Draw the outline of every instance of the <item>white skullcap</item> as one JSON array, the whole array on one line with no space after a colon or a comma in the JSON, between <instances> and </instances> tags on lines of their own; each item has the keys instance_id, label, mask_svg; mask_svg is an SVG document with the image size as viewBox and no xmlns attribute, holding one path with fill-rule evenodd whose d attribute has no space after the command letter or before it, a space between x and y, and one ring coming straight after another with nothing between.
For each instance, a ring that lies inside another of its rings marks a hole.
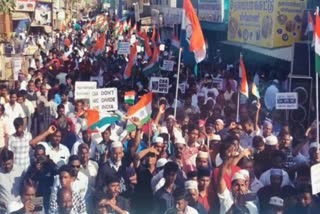
<instances>
[{"instance_id":1,"label":"white skullcap","mask_svg":"<svg viewBox=\"0 0 320 214\"><path fill-rule=\"evenodd\" d=\"M221 141L221 136L216 134L212 136L214 137L211 138L211 140L217 141Z\"/></svg>"},{"instance_id":2,"label":"white skullcap","mask_svg":"<svg viewBox=\"0 0 320 214\"><path fill-rule=\"evenodd\" d=\"M186 190L190 189L194 189L198 190L198 182L193 180L190 180L186 181L184 185L185 189Z\"/></svg>"},{"instance_id":3,"label":"white skullcap","mask_svg":"<svg viewBox=\"0 0 320 214\"><path fill-rule=\"evenodd\" d=\"M184 138L180 137L175 139L175 144L181 144L186 145L186 142Z\"/></svg>"},{"instance_id":4,"label":"white skullcap","mask_svg":"<svg viewBox=\"0 0 320 214\"><path fill-rule=\"evenodd\" d=\"M198 93L198 97L204 97L206 95L204 94L206 93L200 92Z\"/></svg>"},{"instance_id":5,"label":"white skullcap","mask_svg":"<svg viewBox=\"0 0 320 214\"><path fill-rule=\"evenodd\" d=\"M163 126L159 128L161 129L159 130L160 134L168 134L168 130L167 127Z\"/></svg>"},{"instance_id":6,"label":"white skullcap","mask_svg":"<svg viewBox=\"0 0 320 214\"><path fill-rule=\"evenodd\" d=\"M312 142L311 144L310 142L309 149L314 148L318 148L318 143L316 142Z\"/></svg>"},{"instance_id":7,"label":"white skullcap","mask_svg":"<svg viewBox=\"0 0 320 214\"><path fill-rule=\"evenodd\" d=\"M219 123L220 123L224 125L224 124L223 120L219 119L218 119L214 122Z\"/></svg>"},{"instance_id":8,"label":"white skullcap","mask_svg":"<svg viewBox=\"0 0 320 214\"><path fill-rule=\"evenodd\" d=\"M170 115L166 118L168 119L166 120L171 119L175 120L175 117L172 115Z\"/></svg>"},{"instance_id":9,"label":"white skullcap","mask_svg":"<svg viewBox=\"0 0 320 214\"><path fill-rule=\"evenodd\" d=\"M276 136L272 135L267 137L266 136L266 140L265 144L268 145L273 146L278 144L278 140Z\"/></svg>"},{"instance_id":10,"label":"white skullcap","mask_svg":"<svg viewBox=\"0 0 320 214\"><path fill-rule=\"evenodd\" d=\"M236 180L246 180L245 176L239 172L235 173L235 174L232 178L232 182Z\"/></svg>"},{"instance_id":11,"label":"white skullcap","mask_svg":"<svg viewBox=\"0 0 320 214\"><path fill-rule=\"evenodd\" d=\"M245 169L242 169L238 172L240 173L246 177L246 178L250 178L250 176L249 171Z\"/></svg>"},{"instance_id":12,"label":"white skullcap","mask_svg":"<svg viewBox=\"0 0 320 214\"><path fill-rule=\"evenodd\" d=\"M164 166L168 161L166 158L161 158L157 161L156 166L156 168L159 168Z\"/></svg>"},{"instance_id":13,"label":"white skullcap","mask_svg":"<svg viewBox=\"0 0 320 214\"><path fill-rule=\"evenodd\" d=\"M117 141L116 141L112 143L111 146L112 150L114 148L122 148L123 146L121 142Z\"/></svg>"},{"instance_id":14,"label":"white skullcap","mask_svg":"<svg viewBox=\"0 0 320 214\"><path fill-rule=\"evenodd\" d=\"M163 144L164 140L162 137L156 137L156 140L155 138L154 143L159 143Z\"/></svg>"},{"instance_id":15,"label":"white skullcap","mask_svg":"<svg viewBox=\"0 0 320 214\"><path fill-rule=\"evenodd\" d=\"M17 211L24 207L24 206L21 202L13 201L9 203L7 209L7 211L9 214Z\"/></svg>"},{"instance_id":16,"label":"white skullcap","mask_svg":"<svg viewBox=\"0 0 320 214\"><path fill-rule=\"evenodd\" d=\"M274 196L270 198L269 203L271 205L277 206L279 207L283 207L284 203L284 200L282 198L275 196Z\"/></svg>"},{"instance_id":17,"label":"white skullcap","mask_svg":"<svg viewBox=\"0 0 320 214\"><path fill-rule=\"evenodd\" d=\"M208 152L200 151L199 150L197 157L198 158L208 159L209 157L209 153Z\"/></svg>"}]
</instances>

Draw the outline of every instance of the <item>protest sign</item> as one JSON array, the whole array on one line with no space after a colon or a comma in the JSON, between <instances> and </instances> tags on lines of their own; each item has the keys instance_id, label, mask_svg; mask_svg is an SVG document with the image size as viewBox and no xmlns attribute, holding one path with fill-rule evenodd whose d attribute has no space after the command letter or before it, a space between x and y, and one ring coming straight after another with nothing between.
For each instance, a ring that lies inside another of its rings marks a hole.
<instances>
[{"instance_id":1,"label":"protest sign","mask_svg":"<svg viewBox=\"0 0 320 214\"><path fill-rule=\"evenodd\" d=\"M168 93L169 85L169 80L168 78L152 77L151 76L150 85L150 90L155 93Z\"/></svg>"},{"instance_id":2,"label":"protest sign","mask_svg":"<svg viewBox=\"0 0 320 214\"><path fill-rule=\"evenodd\" d=\"M163 63L162 70L169 71L173 71L174 63L174 61L166 60L164 60Z\"/></svg>"},{"instance_id":3,"label":"protest sign","mask_svg":"<svg viewBox=\"0 0 320 214\"><path fill-rule=\"evenodd\" d=\"M117 53L120 55L123 54L130 54L130 42L119 42L118 51Z\"/></svg>"},{"instance_id":4,"label":"protest sign","mask_svg":"<svg viewBox=\"0 0 320 214\"><path fill-rule=\"evenodd\" d=\"M276 96L276 109L288 110L291 109L291 110L298 109L298 97L297 92L284 92L280 93L277 93Z\"/></svg>"},{"instance_id":5,"label":"protest sign","mask_svg":"<svg viewBox=\"0 0 320 214\"><path fill-rule=\"evenodd\" d=\"M76 81L75 84L75 99L89 99L90 97L90 91L96 89L97 87L97 82L81 81Z\"/></svg>"},{"instance_id":6,"label":"protest sign","mask_svg":"<svg viewBox=\"0 0 320 214\"><path fill-rule=\"evenodd\" d=\"M185 94L186 88L186 83L181 83L180 85L179 83L179 88L182 94Z\"/></svg>"},{"instance_id":7,"label":"protest sign","mask_svg":"<svg viewBox=\"0 0 320 214\"><path fill-rule=\"evenodd\" d=\"M118 109L118 103L117 88L102 88L100 89L95 89L90 91L90 108L98 110L100 112L110 111L114 111Z\"/></svg>"},{"instance_id":8,"label":"protest sign","mask_svg":"<svg viewBox=\"0 0 320 214\"><path fill-rule=\"evenodd\" d=\"M22 65L23 61L22 57L16 57L12 58L12 71L13 69L14 80L18 80L18 75L21 71L22 69Z\"/></svg>"},{"instance_id":9,"label":"protest sign","mask_svg":"<svg viewBox=\"0 0 320 214\"><path fill-rule=\"evenodd\" d=\"M312 194L314 195L319 193L320 191L320 163L317 164L312 166L311 169L311 178Z\"/></svg>"}]
</instances>

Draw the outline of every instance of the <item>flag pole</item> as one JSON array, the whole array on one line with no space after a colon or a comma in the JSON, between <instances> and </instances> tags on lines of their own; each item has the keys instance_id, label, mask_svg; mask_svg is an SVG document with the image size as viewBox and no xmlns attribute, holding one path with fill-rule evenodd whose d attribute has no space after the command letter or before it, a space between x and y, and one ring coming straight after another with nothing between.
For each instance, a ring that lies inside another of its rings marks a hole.
<instances>
[{"instance_id":1,"label":"flag pole","mask_svg":"<svg viewBox=\"0 0 320 214\"><path fill-rule=\"evenodd\" d=\"M182 49L180 46L179 51L178 67L177 79L176 86L175 102L174 100L175 104L174 102L174 118L176 119L177 103L178 99L179 83L180 72L181 66L181 57Z\"/></svg>"},{"instance_id":2,"label":"flag pole","mask_svg":"<svg viewBox=\"0 0 320 214\"><path fill-rule=\"evenodd\" d=\"M238 91L237 102L237 106L236 121L237 123L240 122L239 112L240 98L240 94L239 90L240 90L238 86Z\"/></svg>"},{"instance_id":3,"label":"flag pole","mask_svg":"<svg viewBox=\"0 0 320 214\"><path fill-rule=\"evenodd\" d=\"M316 121L317 129L316 127L317 133L317 138L316 136L317 144L317 150L319 150L319 77L317 69L318 66L314 66L316 67L316 73L315 71L316 75ZM316 28L317 28L320 23L317 23L317 19L319 14L319 7L317 7L316 10ZM317 58L317 54L316 52L316 56ZM317 32L316 35L314 36L317 36ZM317 44L314 45L317 46ZM314 30L317 31L316 29ZM317 59L316 62L317 64Z\"/></svg>"}]
</instances>

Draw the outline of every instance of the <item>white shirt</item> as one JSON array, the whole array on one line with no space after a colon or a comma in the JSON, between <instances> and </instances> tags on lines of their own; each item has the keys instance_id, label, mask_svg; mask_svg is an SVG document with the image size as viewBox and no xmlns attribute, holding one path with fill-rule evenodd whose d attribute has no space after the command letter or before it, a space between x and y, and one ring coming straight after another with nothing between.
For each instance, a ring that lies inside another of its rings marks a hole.
<instances>
[{"instance_id":1,"label":"white shirt","mask_svg":"<svg viewBox=\"0 0 320 214\"><path fill-rule=\"evenodd\" d=\"M53 148L50 142L42 142L39 144L41 144L45 147L46 151L46 155L49 155L50 159L52 159L59 169L62 165L63 165L67 164L68 160L69 156L70 158L70 153L67 147L61 144L59 144L59 150L57 151Z\"/></svg>"},{"instance_id":2,"label":"white shirt","mask_svg":"<svg viewBox=\"0 0 320 214\"><path fill-rule=\"evenodd\" d=\"M250 187L250 191L254 193L256 193L263 187L265 186L255 177L255 179L251 182Z\"/></svg>"},{"instance_id":3,"label":"white shirt","mask_svg":"<svg viewBox=\"0 0 320 214\"><path fill-rule=\"evenodd\" d=\"M228 212L234 203L234 199L232 193L226 188L224 192L222 194L218 193L218 196L220 204L220 214L224 214ZM258 209L254 203L252 202L246 202L245 206L248 208L250 214L258 214Z\"/></svg>"},{"instance_id":4,"label":"white shirt","mask_svg":"<svg viewBox=\"0 0 320 214\"><path fill-rule=\"evenodd\" d=\"M65 115L69 115L69 114L74 112L74 106L72 105L73 104L67 101L67 103L63 104L65 103L61 103L64 105L65 109Z\"/></svg>"},{"instance_id":5,"label":"white shirt","mask_svg":"<svg viewBox=\"0 0 320 214\"><path fill-rule=\"evenodd\" d=\"M19 167L14 165L12 170L8 173L5 173L3 169L1 167L0 172L0 202L9 205L7 204L11 201L19 201L20 197L20 190L23 179L24 172L22 168Z\"/></svg>"},{"instance_id":6,"label":"white shirt","mask_svg":"<svg viewBox=\"0 0 320 214\"><path fill-rule=\"evenodd\" d=\"M260 176L260 179L259 179L261 183L265 186L267 186L271 184L270 177L271 173L271 169L270 169L266 171ZM291 185L292 187L292 184L290 180L287 172L283 170L282 169L282 173L283 177L281 187L288 185Z\"/></svg>"},{"instance_id":7,"label":"white shirt","mask_svg":"<svg viewBox=\"0 0 320 214\"><path fill-rule=\"evenodd\" d=\"M188 206L187 206L184 211L183 214L199 214L197 210L192 207ZM176 208L171 208L165 212L165 214L170 213L177 213L177 212Z\"/></svg>"},{"instance_id":8,"label":"white shirt","mask_svg":"<svg viewBox=\"0 0 320 214\"><path fill-rule=\"evenodd\" d=\"M8 127L8 134L11 135L15 133L15 129L13 123L14 120L19 117L24 118L26 117L23 109L20 104L16 102L13 108L12 107L9 102L4 105L5 109L5 114L7 115Z\"/></svg>"},{"instance_id":9,"label":"white shirt","mask_svg":"<svg viewBox=\"0 0 320 214\"><path fill-rule=\"evenodd\" d=\"M89 160L87 167L85 168L82 166L81 165L80 172L82 172L88 178L88 182L87 195L91 195L91 194L94 190L96 177L98 173L98 169L99 169L98 165L95 161Z\"/></svg>"},{"instance_id":10,"label":"white shirt","mask_svg":"<svg viewBox=\"0 0 320 214\"><path fill-rule=\"evenodd\" d=\"M79 171L76 179L72 182L71 187L71 188L73 192L77 192L81 197L85 198L87 192L88 186L88 180L87 176L80 171ZM54 177L54 181L52 189L54 192L61 188L61 184L60 182L59 175L57 175Z\"/></svg>"},{"instance_id":11,"label":"white shirt","mask_svg":"<svg viewBox=\"0 0 320 214\"><path fill-rule=\"evenodd\" d=\"M253 131L249 134L248 134L245 132L244 131L240 138L240 144L244 149L252 147L252 141L255 136L259 134L257 133L259 132Z\"/></svg>"}]
</instances>

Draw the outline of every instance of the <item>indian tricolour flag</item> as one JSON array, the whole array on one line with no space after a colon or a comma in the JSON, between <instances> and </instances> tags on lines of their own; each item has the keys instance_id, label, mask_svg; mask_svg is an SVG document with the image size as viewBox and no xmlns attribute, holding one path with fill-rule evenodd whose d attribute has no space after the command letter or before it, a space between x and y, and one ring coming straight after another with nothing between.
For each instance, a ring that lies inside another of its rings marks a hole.
<instances>
[{"instance_id":1,"label":"indian tricolour flag","mask_svg":"<svg viewBox=\"0 0 320 214\"><path fill-rule=\"evenodd\" d=\"M155 44L154 43L154 48L152 58L150 62L143 68L143 72L145 76L148 76L155 72L159 71L159 49L157 45Z\"/></svg>"},{"instance_id":2,"label":"indian tricolour flag","mask_svg":"<svg viewBox=\"0 0 320 214\"><path fill-rule=\"evenodd\" d=\"M140 121L141 125L143 125L147 123L151 119L152 107L151 109L152 99L152 92L148 92L150 93L143 95L136 105L133 106L129 108L128 113L128 117L131 118L138 118ZM128 132L134 131L135 130L135 126L129 119L126 128Z\"/></svg>"},{"instance_id":3,"label":"indian tricolour flag","mask_svg":"<svg viewBox=\"0 0 320 214\"><path fill-rule=\"evenodd\" d=\"M127 79L131 77L132 73L132 71L136 62L137 54L137 47L135 43L130 49L130 53L129 60L124 72L124 79Z\"/></svg>"},{"instance_id":4,"label":"indian tricolour flag","mask_svg":"<svg viewBox=\"0 0 320 214\"><path fill-rule=\"evenodd\" d=\"M319 75L320 73L320 21L319 12L319 8L317 7L316 19L315 34L315 45L316 61L316 71Z\"/></svg>"},{"instance_id":5,"label":"indian tricolour flag","mask_svg":"<svg viewBox=\"0 0 320 214\"><path fill-rule=\"evenodd\" d=\"M241 93L247 97L249 97L249 93L247 80L247 76L245 67L242 54L240 54L240 60L239 71L239 75L241 75L241 79L240 92Z\"/></svg>"},{"instance_id":6,"label":"indian tricolour flag","mask_svg":"<svg viewBox=\"0 0 320 214\"><path fill-rule=\"evenodd\" d=\"M191 0L185 0L184 3L184 10L183 27L186 31L186 39L189 44L189 48L194 54L195 59L196 63L199 63L206 58L206 46L204 38L199 20L194 9L192 5Z\"/></svg>"},{"instance_id":7,"label":"indian tricolour flag","mask_svg":"<svg viewBox=\"0 0 320 214\"><path fill-rule=\"evenodd\" d=\"M124 102L128 104L132 104L133 105L135 100L136 92L134 91L129 91L125 92L124 98Z\"/></svg>"},{"instance_id":8,"label":"indian tricolour flag","mask_svg":"<svg viewBox=\"0 0 320 214\"><path fill-rule=\"evenodd\" d=\"M171 49L174 55L178 56L180 47L181 47L181 44L179 38L175 37L172 37L171 42Z\"/></svg>"}]
</instances>

